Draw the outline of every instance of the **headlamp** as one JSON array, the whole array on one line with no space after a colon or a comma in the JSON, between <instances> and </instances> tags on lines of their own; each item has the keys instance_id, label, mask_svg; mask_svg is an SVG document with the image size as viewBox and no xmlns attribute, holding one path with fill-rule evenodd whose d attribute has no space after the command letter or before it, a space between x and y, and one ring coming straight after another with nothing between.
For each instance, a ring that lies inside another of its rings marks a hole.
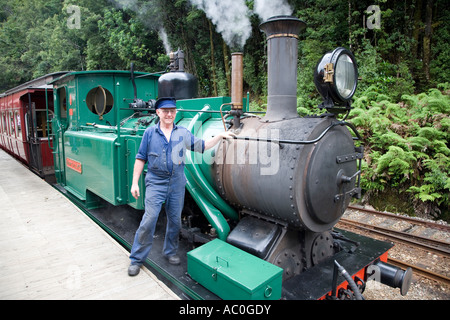
<instances>
[{"instance_id":1,"label":"headlamp","mask_svg":"<svg viewBox=\"0 0 450 320\"><path fill-rule=\"evenodd\" d=\"M338 113L350 109L351 99L355 92L357 85L358 74L356 61L352 53L348 50L339 46L334 51L326 53L319 62L314 72L314 82L324 101L318 108L322 108L333 109L330 111Z\"/></svg>"}]
</instances>

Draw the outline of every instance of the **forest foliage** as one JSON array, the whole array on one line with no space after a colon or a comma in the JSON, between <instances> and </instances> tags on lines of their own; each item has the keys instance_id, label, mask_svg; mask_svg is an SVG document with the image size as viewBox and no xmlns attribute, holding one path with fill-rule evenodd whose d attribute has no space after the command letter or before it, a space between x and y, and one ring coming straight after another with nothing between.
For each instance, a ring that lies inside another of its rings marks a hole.
<instances>
[{"instance_id":1,"label":"forest foliage","mask_svg":"<svg viewBox=\"0 0 450 320\"><path fill-rule=\"evenodd\" d=\"M368 88L356 98L349 116L350 121L357 127L362 136L365 147L365 156L363 165L362 188L367 191L366 198L373 196L379 199L371 199L372 203L390 211L400 211L412 214L419 213L448 220L450 181L450 151L448 142L450 138L450 88L448 83L419 94L403 94L397 103L386 94L380 93L375 85Z\"/></svg>"},{"instance_id":2,"label":"forest foliage","mask_svg":"<svg viewBox=\"0 0 450 320\"><path fill-rule=\"evenodd\" d=\"M164 71L168 63L168 51L180 48L186 53L186 69L198 77L200 96L229 95L231 52L244 51L244 89L249 92L253 109L264 110L267 97L267 82L265 37L257 26L271 15L291 14L305 21L308 27L300 34L298 70L298 113L304 115L318 112L317 106L321 101L312 81L314 67L324 53L340 46L352 49L358 62L360 80L348 121L354 123L362 133L365 150L363 185L366 200L382 209L408 211L412 214L425 214L449 220L450 169L449 133L450 121L449 83L450 33L448 25L450 10L445 0L303 0L244 0L222 1L192 0L0 0L0 92L24 82L51 72L66 70L128 69L132 61L139 71L155 72ZM396 208L379 206L377 199L387 199L387 195L394 195Z\"/></svg>"}]
</instances>

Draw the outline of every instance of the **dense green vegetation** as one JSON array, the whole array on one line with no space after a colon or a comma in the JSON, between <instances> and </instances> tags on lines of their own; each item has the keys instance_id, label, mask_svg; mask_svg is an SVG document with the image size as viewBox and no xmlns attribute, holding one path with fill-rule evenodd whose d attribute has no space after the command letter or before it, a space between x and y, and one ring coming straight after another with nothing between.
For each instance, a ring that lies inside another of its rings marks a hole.
<instances>
[{"instance_id":1,"label":"dense green vegetation","mask_svg":"<svg viewBox=\"0 0 450 320\"><path fill-rule=\"evenodd\" d=\"M365 150L363 185L365 192L364 200L381 209L407 211L412 214L432 216L449 220L450 166L449 134L450 120L449 84L450 32L448 25L450 10L445 0L365 0L361 1L351 0L244 0L223 1L175 0L0 0L0 92L31 79L51 72L65 70L128 69L131 61L139 71L162 72L168 63L167 51L179 48L185 50L187 70L199 78L201 96L229 95L231 51L244 51L244 70L245 90L250 93L253 108L264 109L266 100L266 75L265 38L257 25L272 14L292 14L307 22L308 28L300 34L299 48L298 95L298 110L300 114L318 113L316 106L321 102L312 82L312 69L324 53L338 46L350 47L359 62L360 82L348 120L354 123L362 133ZM388 196L392 196L392 201L385 207Z\"/></svg>"},{"instance_id":2,"label":"dense green vegetation","mask_svg":"<svg viewBox=\"0 0 450 320\"><path fill-rule=\"evenodd\" d=\"M351 122L357 126L363 137L366 152L364 161L362 187L367 190L366 198L375 197L370 203L381 208L390 211L398 210L412 214L416 212L449 220L450 160L450 151L448 143L450 136L450 107L449 86L446 84L430 89L426 93L416 94L403 94L398 102L394 102L388 95L379 93L376 86L371 86L361 93L354 103L354 107L349 116Z\"/></svg>"}]
</instances>

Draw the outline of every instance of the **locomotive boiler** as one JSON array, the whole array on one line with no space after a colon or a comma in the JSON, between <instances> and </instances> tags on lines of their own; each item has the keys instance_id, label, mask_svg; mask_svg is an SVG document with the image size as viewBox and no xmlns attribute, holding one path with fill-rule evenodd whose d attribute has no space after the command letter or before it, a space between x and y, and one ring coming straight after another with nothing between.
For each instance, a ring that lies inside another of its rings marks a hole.
<instances>
[{"instance_id":1,"label":"locomotive boiler","mask_svg":"<svg viewBox=\"0 0 450 320\"><path fill-rule=\"evenodd\" d=\"M268 96L267 111L264 117L245 117L231 127L237 134L237 140L222 142L211 169L214 173L215 186L223 198L234 206L245 216L227 238L227 242L283 268L285 280L333 255L335 250L330 230L337 223L347 207L352 197L360 195L358 162L362 157L362 149L356 147L346 122L337 120L338 103L334 103L334 112L312 117L299 117L297 110L297 68L298 34L305 27L305 23L293 17L275 17L262 24L261 29L267 34L268 64ZM345 97L348 102L356 88L357 71L354 59L350 52L344 51L337 65L338 71L346 74L336 76L335 81L348 91ZM243 97L236 97L239 102Z\"/></svg>"},{"instance_id":2,"label":"locomotive boiler","mask_svg":"<svg viewBox=\"0 0 450 320\"><path fill-rule=\"evenodd\" d=\"M157 98L171 97L177 99L177 114L174 123L185 127L205 141L223 130L231 130L237 135L202 154L185 152L186 195L179 251L181 266L172 266L157 254L149 254L147 264L191 297L201 299L297 299L358 298L366 280L373 277L406 293L412 273L385 264L391 244L363 237L334 228L353 197L360 196L359 178L363 148L354 144L359 135L354 127L339 116L350 111L350 101L356 89L358 75L355 59L350 51L340 47L324 55L314 73L314 82L323 99L321 115L300 117L297 112L297 66L299 33L306 27L304 22L292 16L277 16L269 19L260 26L267 36L268 62L268 97L267 110L263 116L248 110L249 98L243 96L243 54L232 53L232 97L197 98L197 79L184 71L182 50L171 54L170 72L163 75L129 71L94 71L72 72L52 82L54 88L53 149L56 177L59 188L84 206L92 217L126 246L130 247L144 207L143 199L135 200L130 193L134 162L144 130L159 123L153 105ZM153 245L153 253L163 247L165 216L161 213ZM344 268L349 276L342 280L338 275ZM139 189L144 190L143 178ZM377 274L368 273L376 268Z\"/></svg>"}]
</instances>

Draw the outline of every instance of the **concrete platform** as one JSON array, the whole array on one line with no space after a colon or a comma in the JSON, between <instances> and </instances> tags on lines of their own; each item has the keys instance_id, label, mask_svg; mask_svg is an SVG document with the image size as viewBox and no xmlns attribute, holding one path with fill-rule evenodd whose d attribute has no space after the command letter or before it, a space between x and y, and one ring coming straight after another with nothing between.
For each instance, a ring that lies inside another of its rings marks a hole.
<instances>
[{"instance_id":1,"label":"concrete platform","mask_svg":"<svg viewBox=\"0 0 450 320\"><path fill-rule=\"evenodd\" d=\"M129 263L128 252L116 242L72 203L51 186L41 179L0 148L0 299L29 299L33 300L48 299L148 299L161 300L180 299L147 269L143 268L137 277L128 277L127 270Z\"/></svg>"}]
</instances>

